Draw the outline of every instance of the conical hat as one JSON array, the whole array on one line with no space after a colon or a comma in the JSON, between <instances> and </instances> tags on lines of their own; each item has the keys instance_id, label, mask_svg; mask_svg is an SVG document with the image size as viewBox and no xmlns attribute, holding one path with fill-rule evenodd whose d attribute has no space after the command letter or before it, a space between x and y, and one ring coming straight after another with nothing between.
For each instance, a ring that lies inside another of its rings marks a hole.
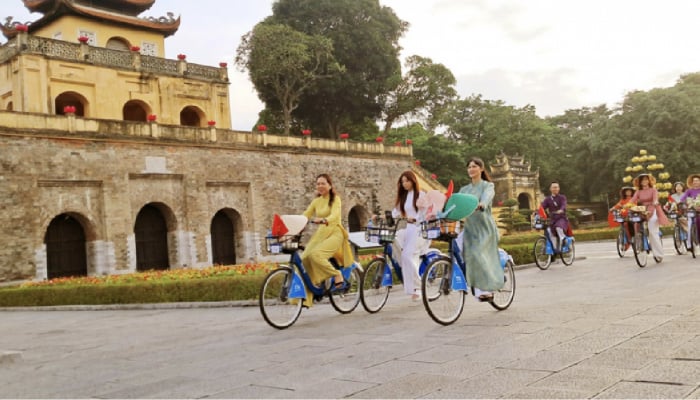
<instances>
[{"instance_id":1,"label":"conical hat","mask_svg":"<svg viewBox=\"0 0 700 400\"><path fill-rule=\"evenodd\" d=\"M288 230L288 235L297 235L305 228L308 221L308 218L303 215L282 215L281 218Z\"/></svg>"},{"instance_id":2,"label":"conical hat","mask_svg":"<svg viewBox=\"0 0 700 400\"><path fill-rule=\"evenodd\" d=\"M477 209L479 202L478 198L474 195L461 193L454 193L449 198L445 207L445 211L448 211L445 218L452 220L460 220L472 214Z\"/></svg>"}]
</instances>

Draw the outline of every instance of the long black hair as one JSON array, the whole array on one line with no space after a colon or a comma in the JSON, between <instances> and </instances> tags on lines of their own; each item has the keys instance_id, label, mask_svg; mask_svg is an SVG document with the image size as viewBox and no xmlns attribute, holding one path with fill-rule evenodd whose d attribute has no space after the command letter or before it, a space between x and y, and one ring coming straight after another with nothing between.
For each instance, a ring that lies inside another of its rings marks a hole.
<instances>
[{"instance_id":1,"label":"long black hair","mask_svg":"<svg viewBox=\"0 0 700 400\"><path fill-rule=\"evenodd\" d=\"M419 195L419 186L417 178L415 174L412 171L408 170L403 172L399 178L397 186L398 186L397 191L396 204L399 208L403 216L405 216L405 202L408 195L408 191L403 188L402 181L403 177L412 182L414 195L413 198L413 205L415 210L418 210L417 203Z\"/></svg>"}]
</instances>

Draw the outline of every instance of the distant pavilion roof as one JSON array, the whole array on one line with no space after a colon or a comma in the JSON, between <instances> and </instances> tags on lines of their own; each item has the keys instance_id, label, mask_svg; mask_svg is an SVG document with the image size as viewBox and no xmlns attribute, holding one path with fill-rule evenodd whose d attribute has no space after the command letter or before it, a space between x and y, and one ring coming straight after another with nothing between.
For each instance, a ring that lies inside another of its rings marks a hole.
<instances>
[{"instance_id":1,"label":"distant pavilion roof","mask_svg":"<svg viewBox=\"0 0 700 400\"><path fill-rule=\"evenodd\" d=\"M27 29L31 32L49 24L64 15L73 15L120 25L124 25L160 33L166 37L175 33L180 25L180 16L176 20L170 12L167 17L153 18L137 18L139 14L147 10L154 4L156 0L23 0L24 6L32 12L39 12L45 14L39 19L29 24ZM9 39L17 34L16 23L11 23L11 16L4 25L0 26L3 34Z\"/></svg>"}]
</instances>

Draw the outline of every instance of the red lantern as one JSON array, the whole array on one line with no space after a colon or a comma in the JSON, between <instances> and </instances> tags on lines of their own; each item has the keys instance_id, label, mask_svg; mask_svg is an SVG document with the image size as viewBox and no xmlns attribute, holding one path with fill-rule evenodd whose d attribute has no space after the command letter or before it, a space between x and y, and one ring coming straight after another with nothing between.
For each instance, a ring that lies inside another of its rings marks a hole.
<instances>
[{"instance_id":1,"label":"red lantern","mask_svg":"<svg viewBox=\"0 0 700 400\"><path fill-rule=\"evenodd\" d=\"M63 110L65 114L73 114L76 112L76 108L75 106L67 105L68 106L64 106Z\"/></svg>"},{"instance_id":2,"label":"red lantern","mask_svg":"<svg viewBox=\"0 0 700 400\"><path fill-rule=\"evenodd\" d=\"M303 131L302 129L302 135L307 136L311 135L312 131L308 129L304 129Z\"/></svg>"},{"instance_id":3,"label":"red lantern","mask_svg":"<svg viewBox=\"0 0 700 400\"><path fill-rule=\"evenodd\" d=\"M225 68L227 67L227 63L225 62L220 62L219 65L221 68Z\"/></svg>"},{"instance_id":4,"label":"red lantern","mask_svg":"<svg viewBox=\"0 0 700 400\"><path fill-rule=\"evenodd\" d=\"M155 114L150 114L147 116L147 120L150 122L152 122L156 121L157 117Z\"/></svg>"},{"instance_id":5,"label":"red lantern","mask_svg":"<svg viewBox=\"0 0 700 400\"><path fill-rule=\"evenodd\" d=\"M216 125L216 121L212 120L210 120L207 122L208 126L212 126Z\"/></svg>"},{"instance_id":6,"label":"red lantern","mask_svg":"<svg viewBox=\"0 0 700 400\"><path fill-rule=\"evenodd\" d=\"M406 139L406 145L412 145L412 143L413 143L411 139Z\"/></svg>"},{"instance_id":7,"label":"red lantern","mask_svg":"<svg viewBox=\"0 0 700 400\"><path fill-rule=\"evenodd\" d=\"M134 52L138 52L140 51L140 47L135 45L130 47L130 50Z\"/></svg>"},{"instance_id":8,"label":"red lantern","mask_svg":"<svg viewBox=\"0 0 700 400\"><path fill-rule=\"evenodd\" d=\"M79 42L84 44L88 42L89 40L90 39L86 36L82 36L78 37L78 39Z\"/></svg>"},{"instance_id":9,"label":"red lantern","mask_svg":"<svg viewBox=\"0 0 700 400\"><path fill-rule=\"evenodd\" d=\"M377 143L382 143L383 141L383 137L380 136L375 139Z\"/></svg>"},{"instance_id":10,"label":"red lantern","mask_svg":"<svg viewBox=\"0 0 700 400\"><path fill-rule=\"evenodd\" d=\"M184 54L178 54L177 56L178 60L185 60L187 56Z\"/></svg>"},{"instance_id":11,"label":"red lantern","mask_svg":"<svg viewBox=\"0 0 700 400\"><path fill-rule=\"evenodd\" d=\"M503 201L498 201L497 203L497 207L498 205L499 207L503 205Z\"/></svg>"},{"instance_id":12,"label":"red lantern","mask_svg":"<svg viewBox=\"0 0 700 400\"><path fill-rule=\"evenodd\" d=\"M431 179L433 179L433 180L437 179L437 175L433 173L432 175L431 173Z\"/></svg>"},{"instance_id":13,"label":"red lantern","mask_svg":"<svg viewBox=\"0 0 700 400\"><path fill-rule=\"evenodd\" d=\"M396 143L395 141L395 146L399 147L402 146L402 142L398 141Z\"/></svg>"},{"instance_id":14,"label":"red lantern","mask_svg":"<svg viewBox=\"0 0 700 400\"><path fill-rule=\"evenodd\" d=\"M18 24L16 25L15 26L15 30L19 32L28 32L28 26L24 24Z\"/></svg>"},{"instance_id":15,"label":"red lantern","mask_svg":"<svg viewBox=\"0 0 700 400\"><path fill-rule=\"evenodd\" d=\"M265 132L267 129L266 125L262 124L257 127L257 128L259 132Z\"/></svg>"},{"instance_id":16,"label":"red lantern","mask_svg":"<svg viewBox=\"0 0 700 400\"><path fill-rule=\"evenodd\" d=\"M349 134L347 133L342 133L339 135L340 139L347 139L349 138Z\"/></svg>"},{"instance_id":17,"label":"red lantern","mask_svg":"<svg viewBox=\"0 0 700 400\"><path fill-rule=\"evenodd\" d=\"M415 165L419 166L421 165L421 161L419 160L415 160Z\"/></svg>"}]
</instances>

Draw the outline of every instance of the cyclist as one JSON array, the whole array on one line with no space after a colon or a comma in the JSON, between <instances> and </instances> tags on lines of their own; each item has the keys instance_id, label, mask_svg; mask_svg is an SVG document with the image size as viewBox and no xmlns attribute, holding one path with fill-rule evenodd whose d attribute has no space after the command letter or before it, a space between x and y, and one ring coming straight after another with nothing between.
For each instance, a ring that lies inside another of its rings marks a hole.
<instances>
[{"instance_id":1,"label":"cyclist","mask_svg":"<svg viewBox=\"0 0 700 400\"><path fill-rule=\"evenodd\" d=\"M550 183L550 196L548 196L542 201L541 205L549 217L551 222L548 228L550 236L555 240L555 245L557 253L561 251L561 245L564 241L566 237L571 231L570 225L566 214L567 206L567 201L566 196L560 193L560 185L556 180ZM555 230L556 235L552 234Z\"/></svg>"},{"instance_id":2,"label":"cyclist","mask_svg":"<svg viewBox=\"0 0 700 400\"><path fill-rule=\"evenodd\" d=\"M494 185L485 169L485 165L482 159L475 157L468 159L467 172L471 179L471 183L461 188L459 193L472 194L479 199L477 211L466 218L463 231L463 243L462 250L466 269L467 281L474 290L474 294L479 301L493 301L493 291L500 290L504 285L504 273L501 267L498 249L499 236L495 220L492 215L491 208L492 201L495 195Z\"/></svg>"},{"instance_id":3,"label":"cyclist","mask_svg":"<svg viewBox=\"0 0 700 400\"><path fill-rule=\"evenodd\" d=\"M673 193L668 197L668 201L664 206L664 210L667 212L675 211L679 212L678 206L681 202L681 198L686 190L686 186L683 182L679 181L673 184ZM679 214L678 215L679 223L683 231L687 232L687 219Z\"/></svg>"},{"instance_id":4,"label":"cyclist","mask_svg":"<svg viewBox=\"0 0 700 400\"><path fill-rule=\"evenodd\" d=\"M612 212L615 210L619 210L622 217L627 217L628 209L624 206L630 203L630 200L634 194L636 188L628 186L626 186L621 188L620 193L620 198L619 202L614 205L609 211L609 224L611 227L618 226L618 223L614 222L612 218ZM630 239L634 236L632 229L632 226L627 222L623 222L623 223ZM629 242L625 244L625 251L631 246Z\"/></svg>"},{"instance_id":5,"label":"cyclist","mask_svg":"<svg viewBox=\"0 0 700 400\"><path fill-rule=\"evenodd\" d=\"M660 205L658 197L658 192L655 186L656 182L655 178L650 173L642 173L633 180L633 184L637 190L630 201L635 204L639 204L645 206L647 210L647 214L649 231L649 240L653 255L657 262L661 262L663 258L664 254L663 246L659 235L660 225L667 225L669 222Z\"/></svg>"},{"instance_id":6,"label":"cyclist","mask_svg":"<svg viewBox=\"0 0 700 400\"><path fill-rule=\"evenodd\" d=\"M680 202L685 202L690 206L688 207L694 206L696 210L700 211L700 174L691 174L687 179L687 184L688 188L680 198ZM693 223L696 229L697 229L698 237L700 237L700 213L698 213Z\"/></svg>"},{"instance_id":7,"label":"cyclist","mask_svg":"<svg viewBox=\"0 0 700 400\"><path fill-rule=\"evenodd\" d=\"M328 174L319 174L316 179L316 186L317 196L303 213L309 220L320 225L318 229L309 240L301 257L303 264L306 268L313 284L319 286L328 278L335 276L335 289L341 289L345 283L341 272L333 266L329 260L333 256L340 266L350 266L354 261L353 254L348 239L348 234L341 223L341 199L335 192L331 178ZM307 295L304 305L311 307L313 298L313 294L307 288Z\"/></svg>"},{"instance_id":8,"label":"cyclist","mask_svg":"<svg viewBox=\"0 0 700 400\"><path fill-rule=\"evenodd\" d=\"M412 301L419 301L421 297L420 278L418 271L420 256L428 249L430 242L422 237L419 224L423 221L426 211L426 207L419 207L426 194L420 190L416 175L408 169L400 175L397 185L397 194L394 208L391 215L395 218L405 218L407 223L405 229L397 230L393 248L398 251L403 279L404 292L412 297Z\"/></svg>"}]
</instances>

